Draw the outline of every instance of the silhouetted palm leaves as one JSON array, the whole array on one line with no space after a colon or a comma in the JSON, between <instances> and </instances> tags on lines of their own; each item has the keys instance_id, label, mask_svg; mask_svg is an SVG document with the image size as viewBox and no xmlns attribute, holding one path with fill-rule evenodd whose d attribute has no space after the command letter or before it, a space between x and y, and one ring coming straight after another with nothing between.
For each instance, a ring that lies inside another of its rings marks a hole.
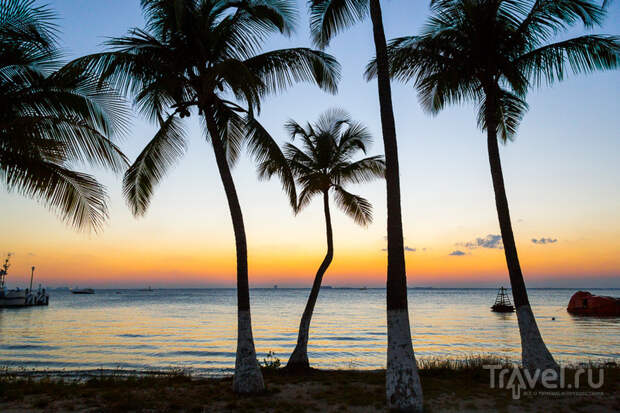
<instances>
[{"instance_id":1,"label":"silhouetted palm leaves","mask_svg":"<svg viewBox=\"0 0 620 413\"><path fill-rule=\"evenodd\" d=\"M46 7L36 7L28 0L0 1L0 173L7 188L42 202L59 213L64 221L79 229L99 229L107 216L105 189L92 176L72 170L72 165L88 163L108 168L116 172L122 172L127 164L125 157L110 138L123 132L128 114L120 98L103 84L99 87L89 73L73 68L60 68L60 51L57 44L53 15Z\"/></svg>"},{"instance_id":2,"label":"silhouetted palm leaves","mask_svg":"<svg viewBox=\"0 0 620 413\"><path fill-rule=\"evenodd\" d=\"M524 99L530 87L563 80L569 71L575 74L617 68L620 57L620 38L616 36L587 35L550 43L559 33L580 22L587 28L600 25L605 15L605 10L590 0L532 1L524 0L436 0L432 2L432 13L422 35L404 37L392 40L388 48L392 76L402 81L412 82L418 91L423 108L434 114L449 104L458 104L464 101L474 101L479 107L479 126L486 130L487 95L492 90L496 101L492 109L497 122L497 131L504 140L512 138L528 106ZM376 64L373 60L366 70L367 78L376 77Z\"/></svg>"},{"instance_id":3,"label":"silhouetted palm leaves","mask_svg":"<svg viewBox=\"0 0 620 413\"><path fill-rule=\"evenodd\" d=\"M185 136L181 124L171 119L190 116L192 109L202 115L207 114L217 126L230 165L234 164L243 145L248 143L251 154L260 162L266 157L278 159L270 152L279 148L254 118L263 97L269 94L281 92L297 82L313 82L329 92L335 92L339 74L339 65L332 57L324 53L305 48L284 49L258 54L265 39L272 33L289 33L294 23L294 11L288 1L238 1L190 0L174 2L143 0L142 4L147 18L146 30L132 29L126 37L113 39L107 42L113 51L92 55L74 62L100 74L101 79L134 96L137 108L146 116L160 125L160 131L131 167L124 182L124 188L128 201L136 215L144 214L148 206L152 189L163 176L168 167L183 154ZM144 168L145 163L158 164L157 168ZM285 182L285 189L290 190L294 186ZM244 107L232 102L231 98L243 103Z\"/></svg>"},{"instance_id":4,"label":"silhouetted palm leaves","mask_svg":"<svg viewBox=\"0 0 620 413\"><path fill-rule=\"evenodd\" d=\"M334 109L324 113L315 124L304 127L293 121L288 122L286 127L293 139L301 139L302 149L291 143L285 145L284 150L289 166L301 189L296 210L300 210L309 204L313 196L333 191L336 204L359 225L366 225L372 221L371 205L367 200L345 190L345 185L351 183L361 183L385 177L385 163L382 156L373 156L354 161L357 152L366 153L367 146L372 140L369 131L360 123L352 120L345 111Z\"/></svg>"},{"instance_id":5,"label":"silhouetted palm leaves","mask_svg":"<svg viewBox=\"0 0 620 413\"><path fill-rule=\"evenodd\" d=\"M417 90L423 107L431 113L436 113L447 105L471 101L478 105L478 125L487 132L489 158L499 222L522 339L523 365L529 369L557 368L556 363L544 344L531 310L514 240L497 141L498 133L503 142L514 137L518 126L527 109L526 94L531 87L563 80L569 72L576 74L617 68L620 64L620 37L600 35L586 35L553 42L556 37L578 23L589 29L601 24L605 16L605 6L589 0L433 0L431 4L432 14L420 36L401 37L390 42L388 49L391 76L400 80L413 83ZM367 70L368 78L376 76L378 64L372 61Z\"/></svg>"},{"instance_id":6,"label":"silhouetted palm leaves","mask_svg":"<svg viewBox=\"0 0 620 413\"><path fill-rule=\"evenodd\" d=\"M340 66L331 55L305 48L296 48L260 53L265 40L273 33L289 34L296 18L293 2L285 0L140 0L146 19L146 29L131 29L126 36L107 41L110 51L81 58L73 62L73 66L97 73L102 83L108 83L134 98L135 105L144 115L159 126L159 130L128 170L123 183L124 194L134 214L141 215L146 212L155 186L185 151L186 136L181 119L198 114L204 128L206 138L212 145L232 217L237 253L237 281L239 328L234 387L236 391L246 393L262 391L264 386L255 353L251 330L246 241L242 214L230 169L245 145L259 164L270 159L270 170L259 169L259 176L278 174L292 205L296 204L295 183L278 145L255 117L264 96L284 91L296 82L311 82L330 92L336 92Z\"/></svg>"}]
</instances>

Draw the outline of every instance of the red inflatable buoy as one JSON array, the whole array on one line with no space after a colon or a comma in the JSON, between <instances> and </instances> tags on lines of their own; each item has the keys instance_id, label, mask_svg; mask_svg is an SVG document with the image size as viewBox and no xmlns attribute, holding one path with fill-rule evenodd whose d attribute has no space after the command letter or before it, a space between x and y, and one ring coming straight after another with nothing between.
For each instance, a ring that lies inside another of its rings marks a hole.
<instances>
[{"instance_id":1,"label":"red inflatable buoy","mask_svg":"<svg viewBox=\"0 0 620 413\"><path fill-rule=\"evenodd\" d=\"M597 296L585 291L579 291L571 297L567 309L568 313L579 315L604 316L620 316L620 298L605 296Z\"/></svg>"}]
</instances>

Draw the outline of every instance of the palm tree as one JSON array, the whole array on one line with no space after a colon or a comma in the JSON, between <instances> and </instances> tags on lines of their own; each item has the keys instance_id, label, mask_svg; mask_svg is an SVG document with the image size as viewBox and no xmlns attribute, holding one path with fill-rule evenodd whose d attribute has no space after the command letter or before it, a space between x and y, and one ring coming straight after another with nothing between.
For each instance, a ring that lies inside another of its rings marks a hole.
<instances>
[{"instance_id":1,"label":"palm tree","mask_svg":"<svg viewBox=\"0 0 620 413\"><path fill-rule=\"evenodd\" d=\"M347 113L341 110L335 109L325 112L314 125L308 124L305 128L294 121L290 121L285 125L293 141L297 136L302 140L303 150L290 143L286 144L284 151L289 167L301 188L296 212L307 206L315 195L322 195L323 199L326 228L327 252L318 270L300 323L297 344L286 366L289 370L300 370L309 369L307 350L310 324L313 312L321 286L322 279L333 258L333 241L329 197L331 190L337 205L358 224L365 226L372 222L372 208L370 202L363 198L347 191L343 186L348 183L361 183L385 177L385 164L382 156L372 156L357 160L353 160L358 151L366 153L367 146L373 139L365 126L358 122L353 121ZM278 167L279 161L273 165L267 160L260 168L268 173Z\"/></svg>"},{"instance_id":2,"label":"palm tree","mask_svg":"<svg viewBox=\"0 0 620 413\"><path fill-rule=\"evenodd\" d=\"M386 39L384 30L380 0L308 0L310 8L310 25L314 43L321 48L327 47L333 36L344 29L364 19L370 14L372 25L378 71L377 80L386 168L387 220L387 258L388 262L386 291L387 295L387 323L388 337L386 383L387 404L390 409L405 411L421 411L423 407L423 394L412 344L408 308L406 275L400 194L399 165L395 123L392 102Z\"/></svg>"},{"instance_id":3,"label":"palm tree","mask_svg":"<svg viewBox=\"0 0 620 413\"><path fill-rule=\"evenodd\" d=\"M230 210L236 243L237 275L238 330L234 383L234 390L239 393L255 393L264 390L263 378L256 358L251 326L246 238L242 213L231 172L231 168L244 144L259 162L268 158L284 167L272 172L279 174L292 205L296 204L295 184L278 145L254 117L259 110L262 98L271 93L279 92L299 81L313 82L329 92L335 92L339 75L339 66L335 59L324 53L304 48L285 49L258 54L264 42L271 33L289 34L292 30L295 16L294 9L289 0L141 0L146 19L146 29L132 29L127 36L107 41L112 50L80 59L73 63L100 74L101 79L133 96L137 108L159 126L159 130L128 170L124 179L124 193L135 216L143 215L148 207L154 187L163 177L166 171L184 152L186 139L181 119L197 113L206 129L206 139L211 144Z\"/></svg>"},{"instance_id":4,"label":"palm tree","mask_svg":"<svg viewBox=\"0 0 620 413\"><path fill-rule=\"evenodd\" d=\"M487 134L488 152L497 211L521 337L523 366L532 370L558 367L541 336L531 309L517 253L510 217L498 147L498 136L505 143L513 138L527 107L525 96L531 86L563 80L567 71L581 73L617 68L620 62L620 45L618 37L598 35L585 35L556 42L550 42L557 35L581 21L587 29L600 25L605 15L604 9L593 1L581 0L532 1L528 0L434 0L431 6L433 14L429 20L422 35L396 39L391 42L388 51L392 76L403 81L412 81L417 89L423 106L434 115L450 103L459 103L467 100L474 101L479 107L478 124ZM371 64L367 73L370 78L377 73L377 65Z\"/></svg>"},{"instance_id":5,"label":"palm tree","mask_svg":"<svg viewBox=\"0 0 620 413\"><path fill-rule=\"evenodd\" d=\"M105 87L97 88L96 82L85 72L61 68L53 14L47 7L35 7L30 0L0 1L0 174L6 188L41 202L58 213L63 221L78 229L99 230L107 216L106 189L90 175L72 170L70 164L87 163L108 168L116 172L123 171L129 163L110 137L123 132L125 112L120 99Z\"/></svg>"}]
</instances>

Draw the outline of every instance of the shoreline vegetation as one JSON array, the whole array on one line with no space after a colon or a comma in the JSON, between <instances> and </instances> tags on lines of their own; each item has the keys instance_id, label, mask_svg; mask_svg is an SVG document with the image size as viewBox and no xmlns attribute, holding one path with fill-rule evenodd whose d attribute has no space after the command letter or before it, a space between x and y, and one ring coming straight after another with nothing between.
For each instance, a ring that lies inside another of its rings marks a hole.
<instances>
[{"instance_id":1,"label":"shoreline vegetation","mask_svg":"<svg viewBox=\"0 0 620 413\"><path fill-rule=\"evenodd\" d=\"M262 368L266 389L262 394L252 397L237 395L233 392L232 377L195 377L190 370L172 369L165 371L138 372L108 371L81 378L60 377L39 372L34 375L25 370L18 371L5 369L0 371L0 410L6 413L55 411L60 412L276 412L385 412L385 370L329 370L311 369L302 374L288 372L273 360L266 360ZM593 390L583 385L581 390L549 390L539 387L533 390L544 394L522 393L520 399L513 399L511 388L490 388L490 374L485 365L514 366L506 360L487 356L473 356L462 360L434 358L417 360L425 397L425 412L467 411L474 412L562 411L567 412L614 412L620 410L620 401L617 397L620 385L620 365L614 362L590 362L566 367L567 384L571 382L575 370L581 367L591 367L604 370L604 381L602 387Z\"/></svg>"}]
</instances>

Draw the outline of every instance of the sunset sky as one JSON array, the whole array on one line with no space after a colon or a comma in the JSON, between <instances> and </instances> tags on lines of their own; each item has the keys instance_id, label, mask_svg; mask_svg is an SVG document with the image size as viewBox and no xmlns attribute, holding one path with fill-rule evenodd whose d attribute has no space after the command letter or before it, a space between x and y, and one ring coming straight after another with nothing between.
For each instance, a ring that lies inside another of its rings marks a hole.
<instances>
[{"instance_id":1,"label":"sunset sky","mask_svg":"<svg viewBox=\"0 0 620 413\"><path fill-rule=\"evenodd\" d=\"M554 86L532 91L529 97L530 110L520 128L516 141L500 148L516 240L527 285L539 287L620 287L620 71L574 77ZM0 189L2 239L0 252L14 252L9 285L25 285L31 265L36 265L38 280L52 286L114 287L121 286L235 286L234 241L228 208L212 154L197 123L196 116L187 122L191 137L189 151L158 188L146 217L134 219L121 196L121 177L99 170L92 171L110 190L110 218L101 234L77 232L59 221L53 212L29 199ZM509 284L501 245L486 150L486 139L476 125L474 105L449 108L434 118L421 110L412 87L394 82L393 87L401 167L402 201L409 286L496 286ZM324 216L319 199L295 217L277 181L258 182L252 160L244 155L233 172L244 214L249 250L250 281L252 286L309 286L325 252ZM291 118L299 122L313 121L327 108L342 107L368 126L377 139L369 154L382 153L376 84L363 81L362 70L374 53L369 20L338 36L328 50L342 63L343 77L337 97L307 85L298 85L283 95L266 99L259 119L281 144L288 139L282 125ZM384 182L349 187L356 193L368 198L374 205L374 223L363 229L339 211L333 213L335 257L323 283L335 286L384 286L386 269L386 215ZM101 50L105 37L122 35L132 26L144 26L138 0L51 0L50 5L60 18L61 40L69 58ZM382 1L387 38L417 33L428 15L428 1ZM154 133L154 127L137 116L121 147L132 161ZM305 0L299 0L300 16L297 33L290 38L274 37L265 48L310 46ZM601 33L620 34L620 7L614 3Z\"/></svg>"}]
</instances>

